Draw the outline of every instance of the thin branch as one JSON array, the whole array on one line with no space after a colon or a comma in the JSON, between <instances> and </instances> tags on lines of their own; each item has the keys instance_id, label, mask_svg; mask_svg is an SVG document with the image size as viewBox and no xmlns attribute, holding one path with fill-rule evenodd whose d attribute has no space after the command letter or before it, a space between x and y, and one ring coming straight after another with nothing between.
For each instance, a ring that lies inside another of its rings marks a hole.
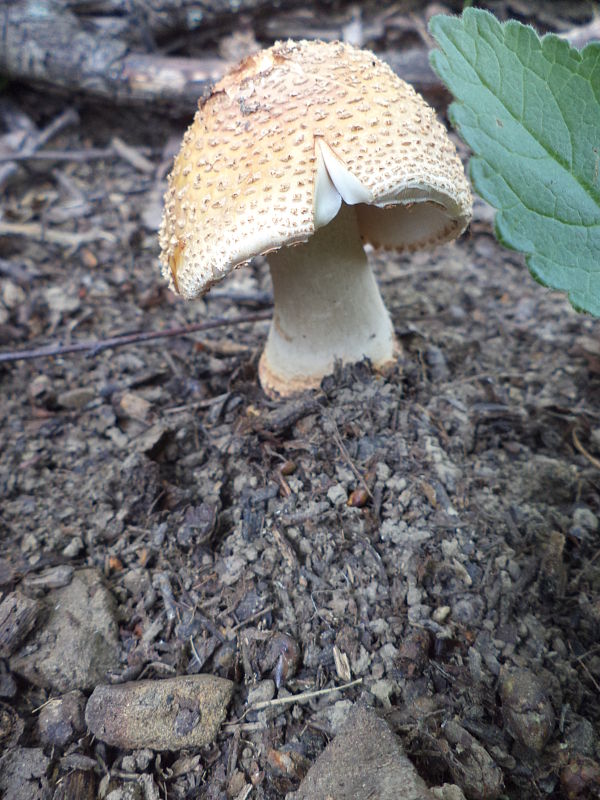
<instances>
[{"instance_id":1,"label":"thin branch","mask_svg":"<svg viewBox=\"0 0 600 800\"><path fill-rule=\"evenodd\" d=\"M205 322L184 326L175 327L160 331L146 331L130 334L119 335L105 339L95 340L89 340L68 345L48 345L40 348L20 351L10 351L0 354L0 363L7 363L16 361L59 356L80 352L88 352L89 356L94 356L106 349L120 347L160 339L187 335L192 333L210 330L221 327L233 326L271 319L271 310L230 318L218 318Z\"/></svg>"},{"instance_id":2,"label":"thin branch","mask_svg":"<svg viewBox=\"0 0 600 800\"><path fill-rule=\"evenodd\" d=\"M23 236L35 241L67 247L78 248L83 244L100 240L104 240L113 243L117 241L116 236L108 231L92 229L88 231L76 232L66 231L59 229L49 228L39 223L13 223L0 221L0 236Z\"/></svg>"},{"instance_id":3,"label":"thin branch","mask_svg":"<svg viewBox=\"0 0 600 800\"><path fill-rule=\"evenodd\" d=\"M363 683L363 678L359 678L341 685L314 691L310 691L278 698L266 701L258 702L249 707L245 713L252 711L259 711L273 706L286 705L307 701L314 698L350 688Z\"/></svg>"},{"instance_id":4,"label":"thin branch","mask_svg":"<svg viewBox=\"0 0 600 800\"><path fill-rule=\"evenodd\" d=\"M592 454L588 452L581 442L579 438L575 429L572 429L572 437L573 443L576 448L592 465L598 469L600 469L600 459L596 458Z\"/></svg>"},{"instance_id":5,"label":"thin branch","mask_svg":"<svg viewBox=\"0 0 600 800\"><path fill-rule=\"evenodd\" d=\"M107 148L86 148L78 150L61 150L51 149L28 152L15 151L8 155L0 155L0 164L16 162L15 163L35 160L40 161L71 162L83 162L108 159L122 156L115 147L109 147ZM139 152L145 152L140 148ZM144 148L147 152L151 150Z\"/></svg>"}]
</instances>

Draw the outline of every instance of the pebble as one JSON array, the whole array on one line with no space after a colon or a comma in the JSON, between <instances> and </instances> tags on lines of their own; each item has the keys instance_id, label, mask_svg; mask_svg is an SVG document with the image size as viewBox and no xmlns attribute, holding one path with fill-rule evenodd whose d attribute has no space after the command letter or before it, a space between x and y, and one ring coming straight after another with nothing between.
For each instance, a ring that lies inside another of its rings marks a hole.
<instances>
[{"instance_id":1,"label":"pebble","mask_svg":"<svg viewBox=\"0 0 600 800\"><path fill-rule=\"evenodd\" d=\"M432 614L432 618L436 623L440 624L444 623L450 614L451 610L450 606L440 606L434 610Z\"/></svg>"},{"instance_id":2,"label":"pebble","mask_svg":"<svg viewBox=\"0 0 600 800\"><path fill-rule=\"evenodd\" d=\"M75 569L69 565L61 565L49 569L42 573L29 575L24 579L23 584L26 588L44 591L66 587L71 581Z\"/></svg>"},{"instance_id":3,"label":"pebble","mask_svg":"<svg viewBox=\"0 0 600 800\"><path fill-rule=\"evenodd\" d=\"M84 547L82 539L79 537L75 537L62 549L62 555L68 558L73 558L77 556L82 551Z\"/></svg>"},{"instance_id":4,"label":"pebble","mask_svg":"<svg viewBox=\"0 0 600 800\"><path fill-rule=\"evenodd\" d=\"M348 500L348 496L345 487L341 484L336 484L330 487L327 493L328 500L336 507L346 504Z\"/></svg>"},{"instance_id":5,"label":"pebble","mask_svg":"<svg viewBox=\"0 0 600 800\"><path fill-rule=\"evenodd\" d=\"M407 614L408 620L411 625L415 625L426 622L431 617L431 607L425 604L419 604L410 607Z\"/></svg>"},{"instance_id":6,"label":"pebble","mask_svg":"<svg viewBox=\"0 0 600 800\"><path fill-rule=\"evenodd\" d=\"M432 795L410 761L404 753L398 740L386 723L370 708L350 704L344 723L337 734L312 766L295 794L293 800L320 800L330 797L340 800L398 800L432 800Z\"/></svg>"},{"instance_id":7,"label":"pebble","mask_svg":"<svg viewBox=\"0 0 600 800\"><path fill-rule=\"evenodd\" d=\"M275 682L269 678L265 680L261 681L251 688L248 693L248 705L251 706L257 703L265 702L271 700L275 695Z\"/></svg>"},{"instance_id":8,"label":"pebble","mask_svg":"<svg viewBox=\"0 0 600 800\"><path fill-rule=\"evenodd\" d=\"M598 516L597 517L589 507L581 506L576 508L573 514L573 521L574 525L582 528L590 532L595 532L599 529L600 523Z\"/></svg>"},{"instance_id":9,"label":"pebble","mask_svg":"<svg viewBox=\"0 0 600 800\"><path fill-rule=\"evenodd\" d=\"M10 669L36 685L62 694L75 689L89 689L105 678L106 673L120 667L118 632L113 598L103 584L101 573L94 569L84 569L74 573L70 584L62 588L50 591L45 599L47 617L44 623L38 626L30 636L24 649L16 653L10 660Z\"/></svg>"},{"instance_id":10,"label":"pebble","mask_svg":"<svg viewBox=\"0 0 600 800\"><path fill-rule=\"evenodd\" d=\"M475 800L495 800L502 794L503 784L503 772L487 751L470 733L454 720L449 720L442 725L443 732L448 744L448 749L441 750L453 779L460 787L466 796Z\"/></svg>"},{"instance_id":11,"label":"pebble","mask_svg":"<svg viewBox=\"0 0 600 800\"><path fill-rule=\"evenodd\" d=\"M1 300L8 309L14 309L25 302L26 296L25 292L21 287L9 280L3 282L1 294Z\"/></svg>"},{"instance_id":12,"label":"pebble","mask_svg":"<svg viewBox=\"0 0 600 800\"><path fill-rule=\"evenodd\" d=\"M41 708L38 718L38 733L43 744L52 746L63 747L85 731L84 709L85 705L85 697L80 691L74 691L52 699Z\"/></svg>"},{"instance_id":13,"label":"pebble","mask_svg":"<svg viewBox=\"0 0 600 800\"><path fill-rule=\"evenodd\" d=\"M377 698L383 707L387 710L391 709L391 697L398 692L398 683L389 679L380 679L373 682L370 687L370 691L373 696Z\"/></svg>"},{"instance_id":14,"label":"pebble","mask_svg":"<svg viewBox=\"0 0 600 800\"><path fill-rule=\"evenodd\" d=\"M444 784L440 787L436 787L431 790L433 797L437 800L465 800L465 797L461 789L456 784Z\"/></svg>"},{"instance_id":15,"label":"pebble","mask_svg":"<svg viewBox=\"0 0 600 800\"><path fill-rule=\"evenodd\" d=\"M46 756L41 748L36 748L15 747L6 749L0 757L0 797L17 800L47 800L52 794L47 776L50 768L50 759Z\"/></svg>"},{"instance_id":16,"label":"pebble","mask_svg":"<svg viewBox=\"0 0 600 800\"><path fill-rule=\"evenodd\" d=\"M535 674L525 669L511 669L504 667L500 670L499 691L502 702L502 711L506 729L519 743L538 754L542 752L553 731L555 723L555 715L547 693Z\"/></svg>"},{"instance_id":17,"label":"pebble","mask_svg":"<svg viewBox=\"0 0 600 800\"><path fill-rule=\"evenodd\" d=\"M79 410L95 399L97 395L93 389L84 387L79 387L60 393L57 397L57 402L60 407L69 410Z\"/></svg>"},{"instance_id":18,"label":"pebble","mask_svg":"<svg viewBox=\"0 0 600 800\"><path fill-rule=\"evenodd\" d=\"M100 685L95 688L88 702L85 713L86 722L91 733L107 744L125 749L174 750L203 747L213 742L226 715L228 705L231 699L234 685L231 681L208 674L182 676L161 680L145 680L115 685Z\"/></svg>"}]
</instances>

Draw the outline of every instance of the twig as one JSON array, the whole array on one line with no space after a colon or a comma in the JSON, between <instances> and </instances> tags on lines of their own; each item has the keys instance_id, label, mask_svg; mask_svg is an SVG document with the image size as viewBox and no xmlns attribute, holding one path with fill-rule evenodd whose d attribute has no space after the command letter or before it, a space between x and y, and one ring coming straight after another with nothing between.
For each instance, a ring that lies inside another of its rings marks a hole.
<instances>
[{"instance_id":1,"label":"twig","mask_svg":"<svg viewBox=\"0 0 600 800\"><path fill-rule=\"evenodd\" d=\"M8 155L0 155L0 164L16 162L21 162L33 160L44 161L67 162L84 162L96 160L101 160L119 157L129 160L120 153L116 147L109 147L107 148L86 148L74 150L62 150L52 149L40 150L32 152L15 152ZM144 154L144 150L150 150L150 148L139 149L139 153Z\"/></svg>"},{"instance_id":2,"label":"twig","mask_svg":"<svg viewBox=\"0 0 600 800\"><path fill-rule=\"evenodd\" d=\"M94 229L83 232L74 232L52 229L38 223L12 223L1 221L0 226L0 236L24 236L36 241L45 242L69 247L78 248L83 244L103 239L114 244L117 240L115 235L107 231Z\"/></svg>"},{"instance_id":3,"label":"twig","mask_svg":"<svg viewBox=\"0 0 600 800\"><path fill-rule=\"evenodd\" d=\"M598 469L600 469L600 460L595 457L586 450L579 439L577 433L574 428L572 431L572 437L573 443L576 448L592 465Z\"/></svg>"},{"instance_id":4,"label":"twig","mask_svg":"<svg viewBox=\"0 0 600 800\"><path fill-rule=\"evenodd\" d=\"M72 353L88 351L90 356L94 356L106 349L119 347L142 342L151 341L156 339L183 336L196 332L209 330L221 327L233 326L270 319L271 311L263 311L254 314L242 315L228 319L224 318L217 318L206 322L193 324L188 326L175 327L161 331L141 332L112 337L101 340L89 340L69 345L50 345L35 349L0 353L0 363L3 363L64 355Z\"/></svg>"},{"instance_id":5,"label":"twig","mask_svg":"<svg viewBox=\"0 0 600 800\"><path fill-rule=\"evenodd\" d=\"M263 616L273 610L274 606L272 605L268 605L261 610L256 612L241 622L232 627L231 630L232 633L237 631L246 625Z\"/></svg>"},{"instance_id":6,"label":"twig","mask_svg":"<svg viewBox=\"0 0 600 800\"><path fill-rule=\"evenodd\" d=\"M259 711L273 706L294 704L300 702L305 702L316 697L325 695L344 690L363 683L363 678L359 678L340 686L296 694L271 700L258 702L246 710L245 714L249 712Z\"/></svg>"},{"instance_id":7,"label":"twig","mask_svg":"<svg viewBox=\"0 0 600 800\"><path fill-rule=\"evenodd\" d=\"M70 125L77 124L79 117L74 109L67 109L59 115L45 128L41 131L36 131L32 132L26 137L19 153L14 155L27 157L44 145L59 132ZM0 170L0 189L3 188L17 170L16 158L9 158L8 160Z\"/></svg>"},{"instance_id":8,"label":"twig","mask_svg":"<svg viewBox=\"0 0 600 800\"><path fill-rule=\"evenodd\" d=\"M345 446L338 429L337 425L331 417L330 422L333 428L333 437L343 459L354 474L365 490L370 500L373 500L373 495L363 476L353 462Z\"/></svg>"},{"instance_id":9,"label":"twig","mask_svg":"<svg viewBox=\"0 0 600 800\"><path fill-rule=\"evenodd\" d=\"M111 142L112 146L117 154L131 165L138 171L150 174L155 171L155 165L138 150L125 142L118 137L114 137Z\"/></svg>"}]
</instances>

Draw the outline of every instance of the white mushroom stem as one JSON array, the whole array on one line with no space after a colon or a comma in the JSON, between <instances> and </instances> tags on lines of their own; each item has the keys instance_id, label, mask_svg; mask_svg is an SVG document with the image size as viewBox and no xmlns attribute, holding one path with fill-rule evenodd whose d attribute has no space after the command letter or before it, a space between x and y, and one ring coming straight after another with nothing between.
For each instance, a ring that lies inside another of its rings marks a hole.
<instances>
[{"instance_id":1,"label":"white mushroom stem","mask_svg":"<svg viewBox=\"0 0 600 800\"><path fill-rule=\"evenodd\" d=\"M310 388L318 387L323 377L333 371L336 360L355 363L367 356L375 367L382 367L393 360L395 347L393 328L365 254L359 234L354 207L342 203L340 210L331 222L319 229L306 243L285 247L268 255L274 291L274 314L266 345L260 361L259 371L262 387L270 394L288 395Z\"/></svg>"}]
</instances>

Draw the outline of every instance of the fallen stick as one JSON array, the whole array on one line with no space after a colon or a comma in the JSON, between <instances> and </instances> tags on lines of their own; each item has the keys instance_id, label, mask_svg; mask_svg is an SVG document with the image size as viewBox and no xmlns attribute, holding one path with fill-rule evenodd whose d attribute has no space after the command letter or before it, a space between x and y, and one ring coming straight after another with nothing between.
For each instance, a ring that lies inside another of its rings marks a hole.
<instances>
[{"instance_id":1,"label":"fallen stick","mask_svg":"<svg viewBox=\"0 0 600 800\"><path fill-rule=\"evenodd\" d=\"M40 131L35 130L26 134L22 145L15 155L23 157L29 157L42 147L58 133L66 127L78 123L79 117L75 110L71 109L67 109L55 118L47 127ZM3 157L0 169L0 192L16 172L18 168L17 159L11 158L12 154L5 160Z\"/></svg>"},{"instance_id":2,"label":"fallen stick","mask_svg":"<svg viewBox=\"0 0 600 800\"><path fill-rule=\"evenodd\" d=\"M311 699L321 696L344 690L363 683L363 678L359 678L350 682L337 686L314 691L310 691L256 703L249 707L245 713L259 711L273 706L294 704L300 702L306 702Z\"/></svg>"},{"instance_id":3,"label":"fallen stick","mask_svg":"<svg viewBox=\"0 0 600 800\"><path fill-rule=\"evenodd\" d=\"M93 357L104 350L164 338L176 337L227 326L233 326L271 319L271 311L264 311L232 318L217 318L206 322L193 324L188 326L175 327L161 331L149 331L119 335L105 339L84 341L68 345L49 345L39 348L20 351L11 351L0 353L0 363L8 363L17 361L60 356L80 352L87 352Z\"/></svg>"}]
</instances>

